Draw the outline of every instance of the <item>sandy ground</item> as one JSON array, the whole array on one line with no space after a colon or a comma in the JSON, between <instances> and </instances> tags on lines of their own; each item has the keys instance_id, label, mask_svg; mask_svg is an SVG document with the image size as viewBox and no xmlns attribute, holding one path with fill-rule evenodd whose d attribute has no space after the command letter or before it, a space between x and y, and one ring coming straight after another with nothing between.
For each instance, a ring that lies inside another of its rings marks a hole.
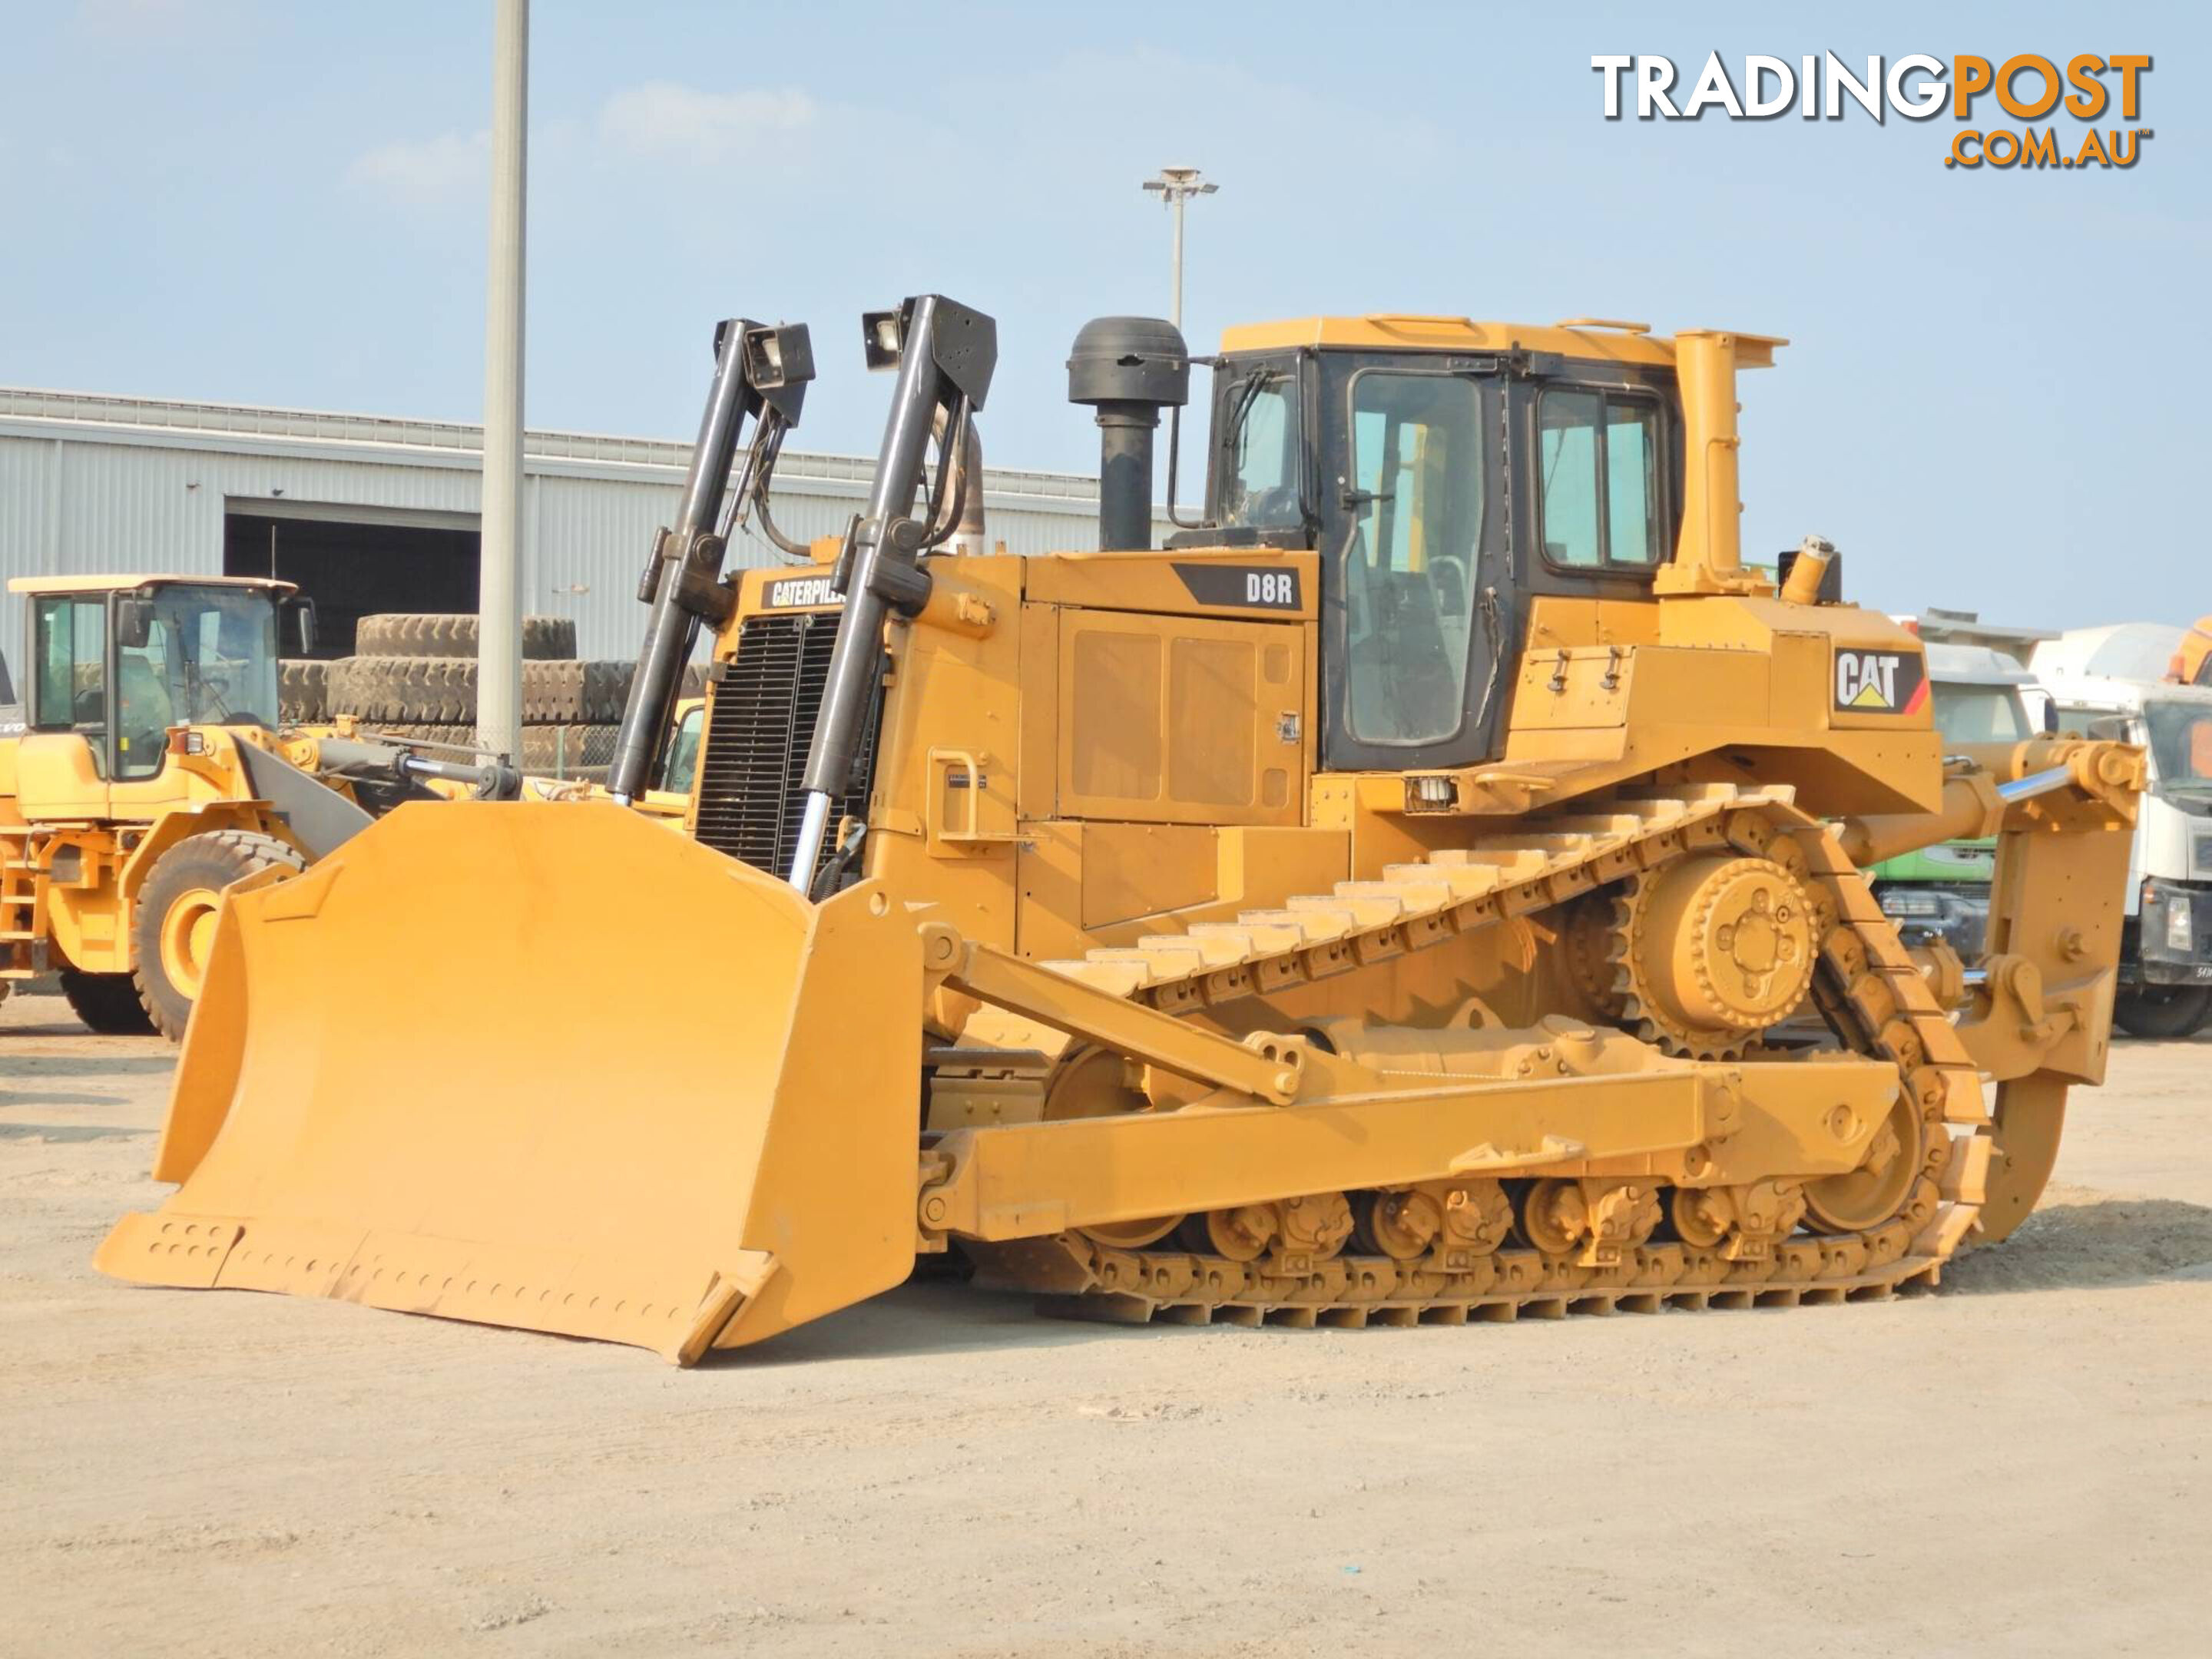
<instances>
[{"instance_id":1,"label":"sandy ground","mask_svg":"<svg viewBox=\"0 0 2212 1659\"><path fill-rule=\"evenodd\" d=\"M1944 1293L1875 1305L1364 1332L1115 1328L1039 1321L1019 1302L941 1285L913 1286L749 1354L680 1373L638 1352L287 1298L131 1290L94 1276L87 1257L114 1215L161 1196L145 1175L171 1060L160 1040L91 1038L52 997L0 1005L0 1650L11 1654L442 1654L1360 1655L1626 1651L1712 1654L2202 1654L2212 1612L2212 1042L2123 1047L2110 1087L2081 1102L2047 1207L2009 1244L1957 1267Z\"/></svg>"}]
</instances>

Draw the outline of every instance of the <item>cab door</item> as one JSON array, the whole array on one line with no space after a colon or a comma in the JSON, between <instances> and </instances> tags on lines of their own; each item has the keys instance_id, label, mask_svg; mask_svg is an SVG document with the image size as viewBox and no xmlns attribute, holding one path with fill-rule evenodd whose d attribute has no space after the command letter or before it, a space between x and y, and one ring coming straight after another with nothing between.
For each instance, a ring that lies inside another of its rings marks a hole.
<instances>
[{"instance_id":1,"label":"cab door","mask_svg":"<svg viewBox=\"0 0 2212 1659\"><path fill-rule=\"evenodd\" d=\"M1401 771L1465 765L1494 757L1508 672L1504 604L1513 586L1504 556L1504 493L1496 469L1502 401L1494 362L1359 360L1332 390L1324 443L1336 458L1323 517L1324 750L1328 769Z\"/></svg>"},{"instance_id":2,"label":"cab door","mask_svg":"<svg viewBox=\"0 0 2212 1659\"><path fill-rule=\"evenodd\" d=\"M112 658L106 593L37 595L32 599L32 640L27 684L27 734L19 746L16 763L19 804L25 818L33 820L102 819L110 816Z\"/></svg>"}]
</instances>

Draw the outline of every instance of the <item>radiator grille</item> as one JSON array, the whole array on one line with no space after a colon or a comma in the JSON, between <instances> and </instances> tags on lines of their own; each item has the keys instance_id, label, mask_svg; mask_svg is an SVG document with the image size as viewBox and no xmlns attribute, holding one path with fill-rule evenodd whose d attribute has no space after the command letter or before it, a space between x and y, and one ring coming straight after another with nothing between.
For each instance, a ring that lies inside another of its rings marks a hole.
<instances>
[{"instance_id":1,"label":"radiator grille","mask_svg":"<svg viewBox=\"0 0 2212 1659\"><path fill-rule=\"evenodd\" d=\"M696 836L700 842L779 878L787 873L805 802L801 779L826 681L839 616L835 611L749 617L741 626L738 648L721 681L712 688L698 775ZM865 817L872 783L878 709L872 706L864 730L852 790L832 808L831 830L842 817ZM831 852L826 842L817 876Z\"/></svg>"}]
</instances>

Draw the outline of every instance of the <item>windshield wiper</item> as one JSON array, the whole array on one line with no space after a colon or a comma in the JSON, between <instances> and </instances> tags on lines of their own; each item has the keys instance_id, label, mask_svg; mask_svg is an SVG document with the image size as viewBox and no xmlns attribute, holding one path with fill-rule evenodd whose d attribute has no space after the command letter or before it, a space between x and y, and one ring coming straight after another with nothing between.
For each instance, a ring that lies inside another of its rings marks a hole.
<instances>
[{"instance_id":1,"label":"windshield wiper","mask_svg":"<svg viewBox=\"0 0 2212 1659\"><path fill-rule=\"evenodd\" d=\"M1244 424L1259 396L1280 377L1278 371L1261 369L1255 372L1240 387L1237 402L1231 411L1226 435L1229 449L1241 459Z\"/></svg>"}]
</instances>

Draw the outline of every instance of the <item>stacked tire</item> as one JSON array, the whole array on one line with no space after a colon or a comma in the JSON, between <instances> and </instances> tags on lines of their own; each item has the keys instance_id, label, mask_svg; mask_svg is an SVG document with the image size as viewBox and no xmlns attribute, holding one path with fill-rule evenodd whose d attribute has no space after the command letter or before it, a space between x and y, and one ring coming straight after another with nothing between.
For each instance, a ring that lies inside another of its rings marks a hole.
<instances>
[{"instance_id":1,"label":"stacked tire","mask_svg":"<svg viewBox=\"0 0 2212 1659\"><path fill-rule=\"evenodd\" d=\"M349 714L374 729L428 742L472 746L477 708L477 619L474 615L388 614L363 617L356 630L356 655L326 664L323 718ZM578 660L575 623L566 617L532 617L523 619L522 754L514 757L526 771L596 780L604 775L635 670L631 663Z\"/></svg>"},{"instance_id":2,"label":"stacked tire","mask_svg":"<svg viewBox=\"0 0 2212 1659\"><path fill-rule=\"evenodd\" d=\"M356 629L356 653L358 658L473 659L478 653L478 617L471 613L389 613L362 617ZM572 661L577 658L577 633L573 618L534 616L523 617L521 645L525 660Z\"/></svg>"},{"instance_id":3,"label":"stacked tire","mask_svg":"<svg viewBox=\"0 0 2212 1659\"><path fill-rule=\"evenodd\" d=\"M316 724L328 720L331 714L328 681L331 662L316 659L285 659L280 662L279 699L279 721L285 726Z\"/></svg>"}]
</instances>

